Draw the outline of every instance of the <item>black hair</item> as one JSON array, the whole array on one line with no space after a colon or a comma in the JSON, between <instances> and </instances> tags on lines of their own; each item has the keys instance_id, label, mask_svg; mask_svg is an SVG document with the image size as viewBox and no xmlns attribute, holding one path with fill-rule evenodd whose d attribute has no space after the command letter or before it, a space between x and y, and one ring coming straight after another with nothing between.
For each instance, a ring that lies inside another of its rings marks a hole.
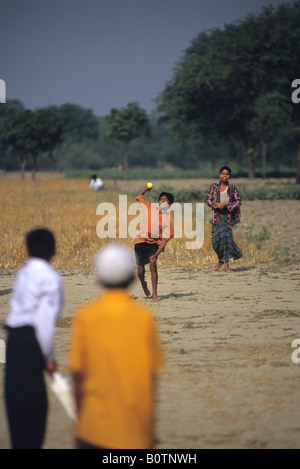
<instances>
[{"instance_id":1,"label":"black hair","mask_svg":"<svg viewBox=\"0 0 300 469\"><path fill-rule=\"evenodd\" d=\"M174 197L171 193L165 192L161 192L158 198L158 202L159 201L161 197L165 196L168 200L170 206L171 205L174 203Z\"/></svg>"},{"instance_id":2,"label":"black hair","mask_svg":"<svg viewBox=\"0 0 300 469\"><path fill-rule=\"evenodd\" d=\"M223 166L220 168L219 175L223 170L227 170L229 173L230 176L231 174L231 168L227 166Z\"/></svg>"},{"instance_id":3,"label":"black hair","mask_svg":"<svg viewBox=\"0 0 300 469\"><path fill-rule=\"evenodd\" d=\"M95 174L94 173L91 177L91 179L97 179L97 175Z\"/></svg>"},{"instance_id":4,"label":"black hair","mask_svg":"<svg viewBox=\"0 0 300 469\"><path fill-rule=\"evenodd\" d=\"M45 228L40 228L29 231L26 236L26 245L28 253L31 257L35 257L40 258L46 260L50 260L55 253L55 239L53 233L49 230Z\"/></svg>"}]
</instances>

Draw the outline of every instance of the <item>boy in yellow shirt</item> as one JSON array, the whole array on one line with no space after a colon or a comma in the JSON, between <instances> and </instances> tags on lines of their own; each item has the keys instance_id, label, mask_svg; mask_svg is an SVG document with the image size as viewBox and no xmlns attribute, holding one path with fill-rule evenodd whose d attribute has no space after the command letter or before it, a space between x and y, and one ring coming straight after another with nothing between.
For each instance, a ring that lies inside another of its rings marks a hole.
<instances>
[{"instance_id":1,"label":"boy in yellow shirt","mask_svg":"<svg viewBox=\"0 0 300 469\"><path fill-rule=\"evenodd\" d=\"M113 244L100 250L95 260L95 269L98 282L105 288L104 294L96 301L82 308L74 318L72 332L71 363L78 416L76 431L77 448L82 449L149 449L153 447L154 439L154 380L155 372L163 367L163 360L154 319L151 311L131 298L127 290L135 278L135 264L132 254L125 247Z\"/></svg>"}]
</instances>

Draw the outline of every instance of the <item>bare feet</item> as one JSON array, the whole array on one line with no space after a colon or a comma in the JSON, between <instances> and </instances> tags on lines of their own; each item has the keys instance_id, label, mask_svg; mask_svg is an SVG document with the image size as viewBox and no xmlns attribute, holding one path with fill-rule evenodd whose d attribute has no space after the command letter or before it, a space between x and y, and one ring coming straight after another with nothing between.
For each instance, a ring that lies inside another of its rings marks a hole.
<instances>
[{"instance_id":1,"label":"bare feet","mask_svg":"<svg viewBox=\"0 0 300 469\"><path fill-rule=\"evenodd\" d=\"M157 296L158 295L154 295L153 293L152 298L152 300L155 302L159 302L160 301Z\"/></svg>"},{"instance_id":2,"label":"bare feet","mask_svg":"<svg viewBox=\"0 0 300 469\"><path fill-rule=\"evenodd\" d=\"M141 282L142 287L145 294L148 298L151 297L151 293L147 286L147 282L145 281L143 282Z\"/></svg>"},{"instance_id":3,"label":"bare feet","mask_svg":"<svg viewBox=\"0 0 300 469\"><path fill-rule=\"evenodd\" d=\"M229 267L229 263L225 263L224 270L225 272L229 273L233 272Z\"/></svg>"},{"instance_id":4,"label":"bare feet","mask_svg":"<svg viewBox=\"0 0 300 469\"><path fill-rule=\"evenodd\" d=\"M219 268L225 263L221 261L220 261L214 266L214 270L216 271L220 269Z\"/></svg>"}]
</instances>

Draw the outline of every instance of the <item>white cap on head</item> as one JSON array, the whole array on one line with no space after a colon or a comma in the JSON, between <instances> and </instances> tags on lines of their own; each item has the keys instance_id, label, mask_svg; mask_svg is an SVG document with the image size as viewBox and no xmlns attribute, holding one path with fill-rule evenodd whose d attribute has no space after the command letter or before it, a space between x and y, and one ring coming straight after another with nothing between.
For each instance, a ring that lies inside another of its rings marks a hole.
<instances>
[{"instance_id":1,"label":"white cap on head","mask_svg":"<svg viewBox=\"0 0 300 469\"><path fill-rule=\"evenodd\" d=\"M135 265L133 256L130 250L123 246L113 244L115 245L109 245L101 249L97 254L95 260L95 271L97 278L102 285L113 286L120 285L127 282L135 276Z\"/></svg>"}]
</instances>

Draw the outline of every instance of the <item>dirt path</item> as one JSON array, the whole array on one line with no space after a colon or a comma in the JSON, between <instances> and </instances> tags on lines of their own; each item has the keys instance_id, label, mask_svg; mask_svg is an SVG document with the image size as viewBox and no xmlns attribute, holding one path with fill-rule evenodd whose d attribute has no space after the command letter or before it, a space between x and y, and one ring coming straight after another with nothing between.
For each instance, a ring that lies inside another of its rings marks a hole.
<instances>
[{"instance_id":1,"label":"dirt path","mask_svg":"<svg viewBox=\"0 0 300 469\"><path fill-rule=\"evenodd\" d=\"M139 284L133 285L132 294L152 308L157 320L161 340L166 358L166 368L161 372L157 400L157 449L245 448L300 448L300 364L292 363L293 339L300 339L300 249L299 245L300 223L300 202L293 201L261 201L245 202L242 207L242 221L235 232L240 236L256 238L265 245L276 246L274 262L269 265L262 263L255 265L245 258L233 265L234 273L214 272L210 264L196 269L159 269L159 294L162 302L155 304L143 297ZM92 273L79 272L63 274L66 303L57 329L56 346L57 359L63 374L68 375L68 355L70 344L70 326L74 312L83 303L99 295ZM49 391L50 409L45 448L73 448L72 427L55 397ZM9 310L9 301L15 273L0 275L0 325L4 322ZM10 448L3 400L3 376L4 364L0 362L0 448ZM5 340L5 332L0 328L0 339Z\"/></svg>"},{"instance_id":2,"label":"dirt path","mask_svg":"<svg viewBox=\"0 0 300 469\"><path fill-rule=\"evenodd\" d=\"M132 294L152 308L158 323L159 331L167 363L160 376L157 407L157 449L240 448L300 448L300 365L292 362L292 341L300 336L299 319L300 315L299 302L300 270L286 268L262 271L257 267L240 267L235 263L233 274L212 271L209 266L200 270L160 270L159 285L160 303L154 304L143 296L140 286L136 283L132 289ZM70 325L74 311L80 305L98 295L99 291L91 274L83 273L63 276L66 299L66 305L57 329L56 348L57 358L63 373L68 375L68 353L70 345ZM56 399L49 391L50 411L45 448L73 448L72 427ZM2 275L0 279L0 323L4 321L9 309L9 301L14 275ZM0 364L0 448L10 448L3 401L3 370L4 364ZM0 339L5 339L5 333L0 331Z\"/></svg>"}]
</instances>

